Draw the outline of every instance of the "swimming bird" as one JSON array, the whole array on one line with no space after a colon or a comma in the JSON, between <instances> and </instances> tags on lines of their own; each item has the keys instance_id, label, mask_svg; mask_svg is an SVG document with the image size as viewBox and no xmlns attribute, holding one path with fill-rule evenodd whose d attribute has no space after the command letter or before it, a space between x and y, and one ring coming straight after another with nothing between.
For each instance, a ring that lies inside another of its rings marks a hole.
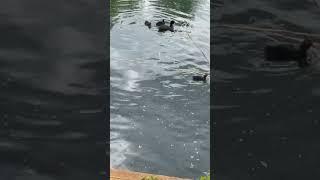
<instances>
[{"instance_id":1,"label":"swimming bird","mask_svg":"<svg viewBox=\"0 0 320 180\"><path fill-rule=\"evenodd\" d=\"M174 29L173 24L176 22L172 21L170 22L170 26L168 26L164 24L160 26L159 27L159 32L164 32L168 30L172 32L174 32Z\"/></svg>"},{"instance_id":2,"label":"swimming bird","mask_svg":"<svg viewBox=\"0 0 320 180\"><path fill-rule=\"evenodd\" d=\"M165 24L164 18L163 20L156 23L156 26L160 26Z\"/></svg>"},{"instance_id":3,"label":"swimming bird","mask_svg":"<svg viewBox=\"0 0 320 180\"><path fill-rule=\"evenodd\" d=\"M145 25L149 27L150 29L151 27L151 22L147 21L145 21Z\"/></svg>"},{"instance_id":4,"label":"swimming bird","mask_svg":"<svg viewBox=\"0 0 320 180\"><path fill-rule=\"evenodd\" d=\"M193 76L193 80L196 81L206 81L206 77L209 75L206 73L202 76Z\"/></svg>"},{"instance_id":5,"label":"swimming bird","mask_svg":"<svg viewBox=\"0 0 320 180\"><path fill-rule=\"evenodd\" d=\"M275 45L273 46L269 45L265 47L265 57L267 61L278 61L282 62L287 61L297 61L299 66L302 67L309 65L307 54L308 49L312 46L313 46L313 42L309 39L305 38L298 47L291 44L285 44Z\"/></svg>"}]
</instances>

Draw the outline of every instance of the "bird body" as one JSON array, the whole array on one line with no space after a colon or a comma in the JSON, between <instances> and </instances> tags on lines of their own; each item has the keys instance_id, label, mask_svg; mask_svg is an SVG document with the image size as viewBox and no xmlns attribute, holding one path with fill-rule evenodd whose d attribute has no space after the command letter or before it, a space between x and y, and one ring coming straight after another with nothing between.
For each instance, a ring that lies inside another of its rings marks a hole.
<instances>
[{"instance_id":1,"label":"bird body","mask_svg":"<svg viewBox=\"0 0 320 180\"><path fill-rule=\"evenodd\" d=\"M305 39L300 45L301 46L296 46L289 44L285 44L275 45L273 46L269 45L265 47L265 57L267 61L276 61L280 62L287 61L297 61L299 66L301 67L305 67L309 64L307 60L307 52L309 48L313 45L311 41L309 39Z\"/></svg>"},{"instance_id":2,"label":"bird body","mask_svg":"<svg viewBox=\"0 0 320 180\"><path fill-rule=\"evenodd\" d=\"M297 59L299 55L299 51L295 46L284 44L280 44L282 45L270 46L266 46L265 49L265 56L268 61L295 61L295 59Z\"/></svg>"},{"instance_id":3,"label":"bird body","mask_svg":"<svg viewBox=\"0 0 320 180\"><path fill-rule=\"evenodd\" d=\"M208 74L204 74L203 76L193 76L193 80L196 81L206 81L206 76L207 78Z\"/></svg>"},{"instance_id":4,"label":"bird body","mask_svg":"<svg viewBox=\"0 0 320 180\"><path fill-rule=\"evenodd\" d=\"M163 20L156 23L156 26L160 26L165 24L164 18Z\"/></svg>"},{"instance_id":5,"label":"bird body","mask_svg":"<svg viewBox=\"0 0 320 180\"><path fill-rule=\"evenodd\" d=\"M147 21L145 21L145 25L149 27L150 29L151 27L151 22Z\"/></svg>"},{"instance_id":6,"label":"bird body","mask_svg":"<svg viewBox=\"0 0 320 180\"><path fill-rule=\"evenodd\" d=\"M159 26L159 32L164 32L170 30L168 31L174 32L174 29L173 24L176 22L172 21L170 22L170 26L164 25Z\"/></svg>"}]
</instances>

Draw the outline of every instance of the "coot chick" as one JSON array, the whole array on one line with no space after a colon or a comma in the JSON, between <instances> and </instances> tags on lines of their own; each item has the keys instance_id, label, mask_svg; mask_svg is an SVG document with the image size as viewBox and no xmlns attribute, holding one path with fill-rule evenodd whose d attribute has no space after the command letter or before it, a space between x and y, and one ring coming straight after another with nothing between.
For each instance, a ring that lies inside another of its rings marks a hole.
<instances>
[{"instance_id":1,"label":"coot chick","mask_svg":"<svg viewBox=\"0 0 320 180\"><path fill-rule=\"evenodd\" d=\"M170 26L164 25L159 26L159 32L164 32L168 30L172 32L174 32L174 29L173 24L176 22L172 21L170 22Z\"/></svg>"},{"instance_id":2,"label":"coot chick","mask_svg":"<svg viewBox=\"0 0 320 180\"><path fill-rule=\"evenodd\" d=\"M149 27L150 29L151 27L151 22L147 21L145 21L145 25Z\"/></svg>"},{"instance_id":3,"label":"coot chick","mask_svg":"<svg viewBox=\"0 0 320 180\"><path fill-rule=\"evenodd\" d=\"M156 26L160 26L165 24L164 18L163 20L156 23Z\"/></svg>"},{"instance_id":4,"label":"coot chick","mask_svg":"<svg viewBox=\"0 0 320 180\"><path fill-rule=\"evenodd\" d=\"M206 81L206 77L209 75L207 73L202 76L193 76L193 80L196 81Z\"/></svg>"},{"instance_id":5,"label":"coot chick","mask_svg":"<svg viewBox=\"0 0 320 180\"><path fill-rule=\"evenodd\" d=\"M309 39L305 38L303 42L301 43L299 47L289 44L282 44L274 46L269 45L265 47L265 56L266 60L271 61L278 61L282 62L285 61L297 61L299 66L302 67L309 65L309 63L307 59L307 52L309 48L313 45L312 41Z\"/></svg>"}]
</instances>

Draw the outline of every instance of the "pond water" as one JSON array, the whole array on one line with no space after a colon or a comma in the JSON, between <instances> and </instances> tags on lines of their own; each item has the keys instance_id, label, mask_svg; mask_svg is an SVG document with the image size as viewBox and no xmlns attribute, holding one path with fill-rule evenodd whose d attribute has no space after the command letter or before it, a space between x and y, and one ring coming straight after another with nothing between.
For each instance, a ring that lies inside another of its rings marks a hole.
<instances>
[{"instance_id":1,"label":"pond water","mask_svg":"<svg viewBox=\"0 0 320 180\"><path fill-rule=\"evenodd\" d=\"M111 87L110 92L111 130L110 134L111 162L112 167L128 169L138 171L183 177L197 177L209 171L210 145L209 101L210 85L209 81L205 82L192 82L192 75L201 75L209 71L210 37L210 17L209 0L181 0L177 1L165 0L133 0L129 1L119 0L111 0L110 5L111 22L110 39L110 65L111 70L110 81ZM160 33L155 26L155 22L163 19L168 23L174 19L176 32L170 32ZM152 21L152 29L144 25L145 20Z\"/></svg>"},{"instance_id":2,"label":"pond water","mask_svg":"<svg viewBox=\"0 0 320 180\"><path fill-rule=\"evenodd\" d=\"M2 1L0 8L1 29L0 64L0 179L32 180L101 179L105 170L105 136L106 132L104 107L106 103L105 87L106 71L105 48L100 38L105 36L104 27L103 6L97 8L96 4L85 0L80 2L59 0L50 2L46 2L39 0L24 1L20 0Z\"/></svg>"},{"instance_id":3,"label":"pond water","mask_svg":"<svg viewBox=\"0 0 320 180\"><path fill-rule=\"evenodd\" d=\"M215 156L217 179L235 179L239 180L246 179L313 179L320 174L317 158L320 149L319 140L319 124L320 86L318 82L320 78L320 70L319 57L315 57L313 66L300 70L296 63L272 63L264 61L264 48L266 44L279 43L299 43L303 37L290 35L291 40L278 33L269 33L265 31L252 31L217 27L223 24L233 25L238 24L249 26L288 30L290 31L316 33L320 33L320 8L315 5L315 1L305 1L293 0L287 1L243 0L227 0L222 2L216 1L213 17L214 25L214 68L215 75L213 81L216 90L214 100L214 118L217 124L215 131L215 145L217 149Z\"/></svg>"}]
</instances>

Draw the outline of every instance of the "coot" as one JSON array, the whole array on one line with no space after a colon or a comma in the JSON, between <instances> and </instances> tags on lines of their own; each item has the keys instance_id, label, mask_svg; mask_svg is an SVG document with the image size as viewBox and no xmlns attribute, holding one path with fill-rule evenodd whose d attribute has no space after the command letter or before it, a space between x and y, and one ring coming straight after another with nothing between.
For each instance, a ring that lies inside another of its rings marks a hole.
<instances>
[{"instance_id":1,"label":"coot","mask_svg":"<svg viewBox=\"0 0 320 180\"><path fill-rule=\"evenodd\" d=\"M202 76L193 76L193 80L196 81L206 81L206 77L209 75L207 73Z\"/></svg>"},{"instance_id":2,"label":"coot","mask_svg":"<svg viewBox=\"0 0 320 180\"><path fill-rule=\"evenodd\" d=\"M271 61L297 61L299 66L302 67L309 65L309 63L307 57L307 52L308 50L313 44L311 40L307 38L305 38L303 42L298 47L290 44L270 45L266 46L265 49L265 56L266 60Z\"/></svg>"},{"instance_id":3,"label":"coot","mask_svg":"<svg viewBox=\"0 0 320 180\"><path fill-rule=\"evenodd\" d=\"M151 27L151 22L147 21L145 21L145 25L149 27L150 29Z\"/></svg>"},{"instance_id":4,"label":"coot","mask_svg":"<svg viewBox=\"0 0 320 180\"><path fill-rule=\"evenodd\" d=\"M163 20L156 23L156 26L160 26L165 24L164 18Z\"/></svg>"},{"instance_id":5,"label":"coot","mask_svg":"<svg viewBox=\"0 0 320 180\"><path fill-rule=\"evenodd\" d=\"M176 22L172 21L170 22L170 26L164 25L159 26L159 32L164 32L168 30L172 32L174 32L174 29L173 24Z\"/></svg>"}]
</instances>

